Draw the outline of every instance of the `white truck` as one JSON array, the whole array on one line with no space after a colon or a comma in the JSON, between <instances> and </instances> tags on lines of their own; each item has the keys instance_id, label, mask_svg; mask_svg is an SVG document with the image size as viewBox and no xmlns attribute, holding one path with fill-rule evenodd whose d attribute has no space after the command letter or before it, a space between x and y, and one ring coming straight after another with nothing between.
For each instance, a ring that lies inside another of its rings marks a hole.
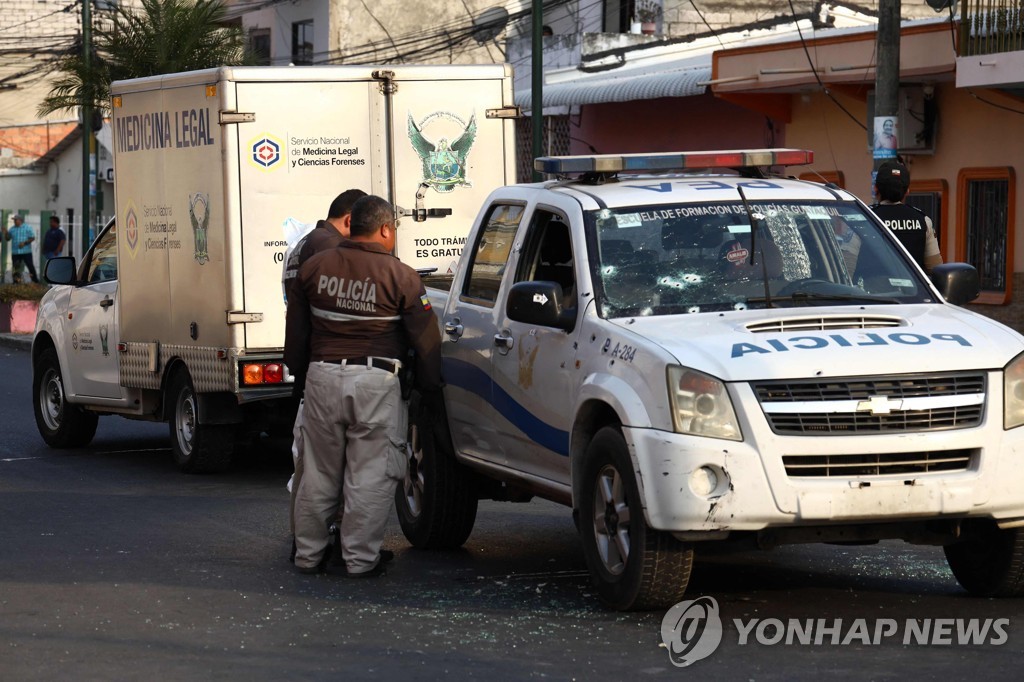
<instances>
[{"instance_id":1,"label":"white truck","mask_svg":"<svg viewBox=\"0 0 1024 682\"><path fill-rule=\"evenodd\" d=\"M600 599L616 609L668 608L683 597L695 552L713 542L751 542L762 547L805 542L868 543L890 538L943 546L954 576L971 594L1017 597L1024 589L1024 340L1016 331L957 306L978 296L978 274L966 263L945 264L928 278L864 203L839 187L771 176L763 168L811 163L812 153L799 150L752 150L677 154L541 158L535 168L558 177L543 183L498 188L483 206L449 290L427 288L443 331L443 401L413 397L409 474L395 496L403 531L414 546L460 546L472 531L478 498L525 500L535 495L570 506Z\"/></svg>"},{"instance_id":2,"label":"white truck","mask_svg":"<svg viewBox=\"0 0 1024 682\"><path fill-rule=\"evenodd\" d=\"M173 453L181 469L191 472L217 471L227 466L233 447L247 433L287 428L295 413L290 398L292 378L283 363L285 307L280 284L286 241L283 225L292 217L308 224L325 217L332 198L353 187L386 197L403 210L396 255L415 268L453 268L479 205L490 190L514 180L514 147L511 69L506 65L464 66L404 66L356 66L223 68L116 82L111 87L116 219L100 233L79 264L72 257L50 260L46 276L55 285L41 303L32 348L34 409L40 434L52 447L78 447L92 440L100 414L169 422Z\"/></svg>"}]
</instances>

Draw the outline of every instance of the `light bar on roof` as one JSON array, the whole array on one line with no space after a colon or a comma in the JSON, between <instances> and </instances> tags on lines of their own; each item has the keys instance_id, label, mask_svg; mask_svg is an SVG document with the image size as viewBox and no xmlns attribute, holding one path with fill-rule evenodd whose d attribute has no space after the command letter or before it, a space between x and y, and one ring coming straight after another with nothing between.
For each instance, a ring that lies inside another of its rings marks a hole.
<instances>
[{"instance_id":1,"label":"light bar on roof","mask_svg":"<svg viewBox=\"0 0 1024 682\"><path fill-rule=\"evenodd\" d=\"M534 169L545 174L644 172L722 168L803 165L813 163L813 152L808 150L775 148L769 149L711 151L671 153L540 157L535 159Z\"/></svg>"}]
</instances>

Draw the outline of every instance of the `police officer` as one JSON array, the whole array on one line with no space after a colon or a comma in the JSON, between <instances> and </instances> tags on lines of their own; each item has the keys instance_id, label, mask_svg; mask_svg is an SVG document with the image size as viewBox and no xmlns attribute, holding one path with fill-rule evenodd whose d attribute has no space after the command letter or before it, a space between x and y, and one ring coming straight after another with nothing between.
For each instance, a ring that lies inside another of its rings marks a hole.
<instances>
[{"instance_id":1,"label":"police officer","mask_svg":"<svg viewBox=\"0 0 1024 682\"><path fill-rule=\"evenodd\" d=\"M287 302L287 288L298 272L299 267L314 254L327 249L337 248L344 239L350 236L351 208L358 199L368 195L360 189L348 189L337 196L330 205L327 218L319 221L313 229L286 252L282 281ZM293 449L294 473L288 484L290 495L290 519L293 541L290 560L294 562L295 550L294 538L295 532L294 518L295 496L303 473L302 458L303 437L300 430L303 417L303 405L299 401L293 431ZM296 400L301 400L304 389L305 375L297 375L295 379L294 390ZM290 371L295 375L295 370L289 366Z\"/></svg>"},{"instance_id":2,"label":"police officer","mask_svg":"<svg viewBox=\"0 0 1024 682\"><path fill-rule=\"evenodd\" d=\"M296 569L307 574L323 570L322 560L328 543L328 527L343 500L344 510L341 532L342 555L348 577L368 577L385 574L384 563L391 554L380 549L397 482L405 476L405 419L398 374L410 346L418 356L416 384L427 393L440 388L440 332L418 274L392 255L396 238L394 209L386 200L373 195L360 198L352 208L350 237L337 248L315 254L301 266L288 291L285 359L290 369L306 375L304 415L301 428L304 440L303 469L295 502Z\"/></svg>"},{"instance_id":3,"label":"police officer","mask_svg":"<svg viewBox=\"0 0 1024 682\"><path fill-rule=\"evenodd\" d=\"M937 240L930 219L920 210L902 203L910 188L910 176L907 167L897 161L885 161L879 167L874 184L879 203L871 205L872 210L895 235L918 263L929 274L935 266L941 264L942 260Z\"/></svg>"},{"instance_id":4,"label":"police officer","mask_svg":"<svg viewBox=\"0 0 1024 682\"><path fill-rule=\"evenodd\" d=\"M357 189L348 189L337 196L330 205L327 218L319 221L304 237L286 251L282 282L285 295L292 279L297 275L298 269L310 256L323 250L337 247L343 239L349 236L350 215L353 204L367 193Z\"/></svg>"}]
</instances>

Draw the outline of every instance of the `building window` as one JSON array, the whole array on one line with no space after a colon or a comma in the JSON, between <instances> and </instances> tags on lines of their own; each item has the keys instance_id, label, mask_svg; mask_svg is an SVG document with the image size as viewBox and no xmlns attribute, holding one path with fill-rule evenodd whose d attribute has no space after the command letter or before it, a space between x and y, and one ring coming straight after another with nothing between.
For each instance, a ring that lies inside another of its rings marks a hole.
<instances>
[{"instance_id":1,"label":"building window","mask_svg":"<svg viewBox=\"0 0 1024 682\"><path fill-rule=\"evenodd\" d=\"M292 64L297 65L309 65L313 63L313 20L307 20L299 22L292 23Z\"/></svg>"},{"instance_id":2,"label":"building window","mask_svg":"<svg viewBox=\"0 0 1024 682\"><path fill-rule=\"evenodd\" d=\"M944 262L949 261L943 241L947 226L948 184L943 180L912 180L909 192L904 202L920 210L931 219L932 223Z\"/></svg>"},{"instance_id":3,"label":"building window","mask_svg":"<svg viewBox=\"0 0 1024 682\"><path fill-rule=\"evenodd\" d=\"M964 225L957 251L958 258L974 266L979 272L982 294L974 303L1007 304L1012 297L1012 286L1015 210L1015 174L1011 167L965 169L961 171L958 178L959 225Z\"/></svg>"},{"instance_id":4,"label":"building window","mask_svg":"<svg viewBox=\"0 0 1024 682\"><path fill-rule=\"evenodd\" d=\"M251 29L249 33L249 48L256 65L271 65L271 32L269 28L261 28L259 29Z\"/></svg>"}]
</instances>

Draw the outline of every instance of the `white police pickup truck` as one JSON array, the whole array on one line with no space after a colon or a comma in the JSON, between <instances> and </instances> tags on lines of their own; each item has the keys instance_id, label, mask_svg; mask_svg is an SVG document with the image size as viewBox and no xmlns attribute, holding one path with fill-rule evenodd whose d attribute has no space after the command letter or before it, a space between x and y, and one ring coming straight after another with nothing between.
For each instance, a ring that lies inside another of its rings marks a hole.
<instances>
[{"instance_id":1,"label":"white police pickup truck","mask_svg":"<svg viewBox=\"0 0 1024 682\"><path fill-rule=\"evenodd\" d=\"M1016 597L1024 585L1024 337L1005 326L956 306L978 295L978 273L965 263L940 266L929 281L893 236L858 198L838 187L771 176L766 168L811 163L812 154L798 149L673 154L541 158L535 168L559 179L495 190L482 208L448 292L427 286L443 330L444 408L420 397L412 402L409 474L397 494L399 517L408 540L421 547L462 545L472 530L478 498L525 499L535 495L571 506L592 576L602 601L617 609L665 608L682 598L696 551L709 542L752 540L762 547L805 542L866 543L889 538L943 546L954 576L971 594Z\"/></svg>"}]
</instances>

